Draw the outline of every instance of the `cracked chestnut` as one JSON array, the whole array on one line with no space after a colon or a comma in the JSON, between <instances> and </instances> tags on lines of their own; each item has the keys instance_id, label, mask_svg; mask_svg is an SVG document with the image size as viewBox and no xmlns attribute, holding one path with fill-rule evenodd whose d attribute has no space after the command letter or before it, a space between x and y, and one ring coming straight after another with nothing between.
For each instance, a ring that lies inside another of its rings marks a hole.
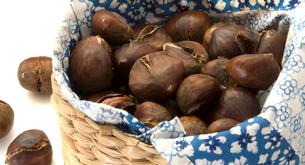
<instances>
[{"instance_id":1,"label":"cracked chestnut","mask_svg":"<svg viewBox=\"0 0 305 165\"><path fill-rule=\"evenodd\" d=\"M138 34L135 34L135 40L138 41L142 41L147 42L147 43L155 48L160 51L162 50L164 44L168 42L172 42L173 41L171 37L163 28L156 25L145 25L139 32Z\"/></svg>"},{"instance_id":2,"label":"cracked chestnut","mask_svg":"<svg viewBox=\"0 0 305 165\"><path fill-rule=\"evenodd\" d=\"M130 72L129 79L129 87L133 94L138 100L143 101L163 101L169 99L173 95L183 78L183 74L184 66L182 61L176 58L170 56L165 52L155 52L146 55L136 61L132 68Z\"/></svg>"},{"instance_id":3,"label":"cracked chestnut","mask_svg":"<svg viewBox=\"0 0 305 165\"><path fill-rule=\"evenodd\" d=\"M106 40L109 44L114 45L121 45L132 40L134 34L132 29L124 18L114 12L108 11L103 9L98 11L94 14L94 15L92 19L92 26L93 32L97 35L99 35Z\"/></svg>"},{"instance_id":4,"label":"cracked chestnut","mask_svg":"<svg viewBox=\"0 0 305 165\"><path fill-rule=\"evenodd\" d=\"M87 100L99 103L104 104L117 108L122 109L128 112L133 114L136 108L136 102L137 102L133 96L129 95L125 95L125 94L113 91L104 91L106 92L102 92L94 94L93 94L87 97Z\"/></svg>"},{"instance_id":5,"label":"cracked chestnut","mask_svg":"<svg viewBox=\"0 0 305 165\"><path fill-rule=\"evenodd\" d=\"M111 86L112 80L112 65L110 55L111 57L111 50L108 44L104 39L99 36L90 36L86 38L78 42L78 43L73 50L70 58L68 71L72 84L76 89L82 93L87 93L99 91L107 88Z\"/></svg>"},{"instance_id":6,"label":"cracked chestnut","mask_svg":"<svg viewBox=\"0 0 305 165\"><path fill-rule=\"evenodd\" d=\"M126 77L124 78L128 78L130 71L132 67L136 60L143 56L152 52L156 52L157 50L156 48L152 46L145 42L141 41L137 41L133 42L127 43L118 48L115 52L112 58L115 69L120 75Z\"/></svg>"},{"instance_id":7,"label":"cracked chestnut","mask_svg":"<svg viewBox=\"0 0 305 165\"><path fill-rule=\"evenodd\" d=\"M36 130L32 129L34 130L28 130L24 132L17 136L14 140L9 146L7 150L5 163L9 164L10 165L51 165L52 161L52 148L49 140L46 134L40 130Z\"/></svg>"},{"instance_id":8,"label":"cracked chestnut","mask_svg":"<svg viewBox=\"0 0 305 165\"><path fill-rule=\"evenodd\" d=\"M0 139L8 134L8 133L11 129L13 125L14 121L14 112L10 106L10 105L5 102L1 100L0 101Z\"/></svg>"},{"instance_id":9,"label":"cracked chestnut","mask_svg":"<svg viewBox=\"0 0 305 165\"><path fill-rule=\"evenodd\" d=\"M40 56L36 57L31 57L26 59L20 63L17 74L20 85L24 88L30 91L45 94L51 94L52 92L51 82L52 66L52 59L49 57L43 56Z\"/></svg>"}]
</instances>

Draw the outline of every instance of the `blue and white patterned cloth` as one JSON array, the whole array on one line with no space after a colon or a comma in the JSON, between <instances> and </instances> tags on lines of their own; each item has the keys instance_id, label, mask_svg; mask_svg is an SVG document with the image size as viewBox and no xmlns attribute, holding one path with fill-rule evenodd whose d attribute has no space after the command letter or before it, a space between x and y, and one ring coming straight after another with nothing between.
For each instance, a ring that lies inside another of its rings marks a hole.
<instances>
[{"instance_id":1,"label":"blue and white patterned cloth","mask_svg":"<svg viewBox=\"0 0 305 165\"><path fill-rule=\"evenodd\" d=\"M92 0L72 0L71 9L67 14L60 30L53 58L53 70L60 89L64 97L71 105L80 110L96 122L116 125L120 129L145 142L152 144L170 164L206 164L210 165L221 164L305 164L305 44L305 3L296 0L192 0ZM247 26L252 29L260 30L270 27L279 27L276 30L288 33L283 63L283 69L273 87L261 94L259 98L263 107L261 114L238 125L227 131L217 133L195 136L184 137L185 133L178 118L160 124L151 130L127 112L108 106L81 100L70 88L70 83L66 72L68 67L68 58L70 54L70 49L81 39L91 34L91 22L94 11L104 8L116 12L126 18L131 24L147 22L152 23L163 21L182 10L202 10L208 12L214 22L225 20L230 20Z\"/></svg>"}]
</instances>

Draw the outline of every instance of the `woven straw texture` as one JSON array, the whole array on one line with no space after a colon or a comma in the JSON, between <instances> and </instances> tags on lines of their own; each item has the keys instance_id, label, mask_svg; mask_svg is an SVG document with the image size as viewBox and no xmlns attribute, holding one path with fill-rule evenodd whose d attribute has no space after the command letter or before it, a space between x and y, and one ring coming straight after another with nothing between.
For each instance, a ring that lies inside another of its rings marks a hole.
<instances>
[{"instance_id":1,"label":"woven straw texture","mask_svg":"<svg viewBox=\"0 0 305 165\"><path fill-rule=\"evenodd\" d=\"M99 165L103 164L130 165L153 165L157 164L160 165L167 164L165 160L160 155L151 145L148 145L132 137L126 135L112 126L110 125L100 125L92 120L79 110L75 109L62 97L57 85L56 81L52 75L52 83L53 93L51 99L52 105L57 112L60 126L62 141L62 149L64 160L66 165Z\"/></svg>"}]
</instances>

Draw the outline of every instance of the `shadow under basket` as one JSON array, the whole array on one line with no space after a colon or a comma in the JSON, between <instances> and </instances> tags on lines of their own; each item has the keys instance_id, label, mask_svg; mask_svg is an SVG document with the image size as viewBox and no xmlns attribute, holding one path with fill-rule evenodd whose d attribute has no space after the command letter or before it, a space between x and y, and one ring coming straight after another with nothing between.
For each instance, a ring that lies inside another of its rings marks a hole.
<instances>
[{"instance_id":1,"label":"shadow under basket","mask_svg":"<svg viewBox=\"0 0 305 165\"><path fill-rule=\"evenodd\" d=\"M133 137L130 137L118 130L114 126L108 125L100 125L92 120L79 110L77 110L68 103L62 96L54 76L52 76L52 83L53 93L51 97L51 101L54 108L58 114L58 119L60 127L62 142L62 149L65 165L75 165L84 164L89 165L114 164L151 165L160 165L167 164L166 160L162 158L158 151L151 145L146 144Z\"/></svg>"}]
</instances>

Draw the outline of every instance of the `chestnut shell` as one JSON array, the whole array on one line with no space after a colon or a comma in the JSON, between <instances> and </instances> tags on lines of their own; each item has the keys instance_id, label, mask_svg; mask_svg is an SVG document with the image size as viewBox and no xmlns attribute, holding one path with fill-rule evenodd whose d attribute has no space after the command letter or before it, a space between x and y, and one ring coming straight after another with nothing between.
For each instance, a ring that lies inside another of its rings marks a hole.
<instances>
[{"instance_id":1,"label":"chestnut shell","mask_svg":"<svg viewBox=\"0 0 305 165\"><path fill-rule=\"evenodd\" d=\"M98 36L90 36L78 42L71 54L69 65L69 73L70 79L75 88L82 93L94 92L105 89L111 86L112 80L112 65L110 57L111 53L111 49L104 39Z\"/></svg>"},{"instance_id":2,"label":"chestnut shell","mask_svg":"<svg viewBox=\"0 0 305 165\"><path fill-rule=\"evenodd\" d=\"M181 110L183 114L188 114L186 115L194 114L198 112L203 112L208 110L208 107L212 102L218 95L221 89L220 90L220 85L217 80L207 75L201 74L195 74L189 76L183 80L179 87L176 95L176 99Z\"/></svg>"},{"instance_id":3,"label":"chestnut shell","mask_svg":"<svg viewBox=\"0 0 305 165\"><path fill-rule=\"evenodd\" d=\"M258 91L259 90L264 90L271 86L272 84L277 78L279 74L281 69L280 69L279 65L272 54L245 54L233 58L230 60L227 66L227 70L229 75L235 82L241 86Z\"/></svg>"},{"instance_id":4,"label":"chestnut shell","mask_svg":"<svg viewBox=\"0 0 305 165\"><path fill-rule=\"evenodd\" d=\"M133 32L132 28L128 25L126 20L122 17L114 12L111 12L104 9L101 9L95 13L92 19L92 28L94 33L101 36L103 38L110 44L113 45L120 45L130 41L133 39Z\"/></svg>"},{"instance_id":5,"label":"chestnut shell","mask_svg":"<svg viewBox=\"0 0 305 165\"><path fill-rule=\"evenodd\" d=\"M258 101L255 95L250 91L246 89L239 87L235 87L224 90L219 97L217 102L209 113L209 118L210 122L214 121L221 118L231 118L241 122L250 118L254 117L259 114L261 109Z\"/></svg>"},{"instance_id":6,"label":"chestnut shell","mask_svg":"<svg viewBox=\"0 0 305 165\"><path fill-rule=\"evenodd\" d=\"M190 40L195 41L201 43L205 32L211 25L208 15L206 13L199 11L187 11L177 14L172 17L165 23L164 27L167 32L168 32L175 42L187 40Z\"/></svg>"},{"instance_id":7,"label":"chestnut shell","mask_svg":"<svg viewBox=\"0 0 305 165\"><path fill-rule=\"evenodd\" d=\"M136 61L132 68L130 72L129 79L129 87L132 92L138 100L143 101L163 101L169 99L173 95L181 81L182 81L183 75L184 66L182 61L176 58L167 55L166 52L155 52L144 56Z\"/></svg>"}]
</instances>

